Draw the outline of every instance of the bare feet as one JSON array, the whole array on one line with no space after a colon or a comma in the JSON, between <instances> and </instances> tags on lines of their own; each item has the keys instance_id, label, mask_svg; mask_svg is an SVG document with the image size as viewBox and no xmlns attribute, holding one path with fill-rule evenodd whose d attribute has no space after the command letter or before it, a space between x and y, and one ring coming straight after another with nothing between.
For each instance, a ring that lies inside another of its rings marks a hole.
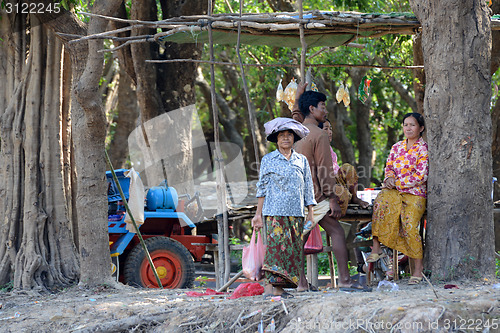
<instances>
[{"instance_id":1,"label":"bare feet","mask_svg":"<svg viewBox=\"0 0 500 333\"><path fill-rule=\"evenodd\" d=\"M368 202L364 201L357 197L353 197L353 199L351 201L352 203L357 204L363 208L364 209L368 208L371 205Z\"/></svg>"},{"instance_id":2,"label":"bare feet","mask_svg":"<svg viewBox=\"0 0 500 333\"><path fill-rule=\"evenodd\" d=\"M300 292L308 291L309 287L307 279L306 280L305 275L301 274L299 282L297 287L297 291Z\"/></svg>"},{"instance_id":3,"label":"bare feet","mask_svg":"<svg viewBox=\"0 0 500 333\"><path fill-rule=\"evenodd\" d=\"M273 296L280 296L285 293L284 289L281 287L275 287L271 284L266 284L264 288L264 297Z\"/></svg>"}]
</instances>

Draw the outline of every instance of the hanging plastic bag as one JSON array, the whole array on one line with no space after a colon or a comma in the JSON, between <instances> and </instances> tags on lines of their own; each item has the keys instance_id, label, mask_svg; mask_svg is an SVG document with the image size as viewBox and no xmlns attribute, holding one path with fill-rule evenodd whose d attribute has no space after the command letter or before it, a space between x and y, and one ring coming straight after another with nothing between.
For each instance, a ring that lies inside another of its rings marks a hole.
<instances>
[{"instance_id":1,"label":"hanging plastic bag","mask_svg":"<svg viewBox=\"0 0 500 333\"><path fill-rule=\"evenodd\" d=\"M284 91L282 85L282 79L280 79L280 82L278 86L276 94L276 98L278 102L284 101Z\"/></svg>"},{"instance_id":2,"label":"hanging plastic bag","mask_svg":"<svg viewBox=\"0 0 500 333\"><path fill-rule=\"evenodd\" d=\"M346 84L345 88L343 83L341 83L339 88L336 94L337 103L341 103L339 102L343 101L345 107L347 107L350 103L350 98L347 86Z\"/></svg>"},{"instance_id":3,"label":"hanging plastic bag","mask_svg":"<svg viewBox=\"0 0 500 333\"><path fill-rule=\"evenodd\" d=\"M364 104L368 100L370 93L370 83L373 81L370 79L366 77L368 76L364 76L362 79L362 81L358 89L358 97L360 101Z\"/></svg>"},{"instance_id":4,"label":"hanging plastic bag","mask_svg":"<svg viewBox=\"0 0 500 333\"><path fill-rule=\"evenodd\" d=\"M253 281L258 281L263 278L263 273L261 270L264 260L266 250L259 232L256 243L255 240L256 233L254 228L252 235L251 240L249 245L243 248L242 257L242 263L243 273L245 277Z\"/></svg>"},{"instance_id":5,"label":"hanging plastic bag","mask_svg":"<svg viewBox=\"0 0 500 333\"><path fill-rule=\"evenodd\" d=\"M131 212L138 227L140 227L144 222L144 192L145 194L144 186L141 179L136 171L132 168L124 174L126 177L130 178L129 194L128 205ZM132 233L136 233L136 230L133 224L129 214L127 214L125 218L124 222L126 222L126 229Z\"/></svg>"},{"instance_id":6,"label":"hanging plastic bag","mask_svg":"<svg viewBox=\"0 0 500 333\"><path fill-rule=\"evenodd\" d=\"M318 91L318 89L315 83L313 81L311 84L311 91L319 92Z\"/></svg>"},{"instance_id":7,"label":"hanging plastic bag","mask_svg":"<svg viewBox=\"0 0 500 333\"><path fill-rule=\"evenodd\" d=\"M298 86L295 78L292 78L292 79L285 89L284 92L284 100L287 104L290 110L292 110L294 103L295 103L296 93Z\"/></svg>"},{"instance_id":8,"label":"hanging plastic bag","mask_svg":"<svg viewBox=\"0 0 500 333\"><path fill-rule=\"evenodd\" d=\"M337 103L340 103L343 99L344 89L344 87L343 83L340 83L340 86L338 90L337 89L336 97Z\"/></svg>"},{"instance_id":9,"label":"hanging plastic bag","mask_svg":"<svg viewBox=\"0 0 500 333\"><path fill-rule=\"evenodd\" d=\"M321 234L321 232L318 223L312 230L304 247L304 254L308 255L311 254L319 253L323 251L323 244Z\"/></svg>"}]
</instances>

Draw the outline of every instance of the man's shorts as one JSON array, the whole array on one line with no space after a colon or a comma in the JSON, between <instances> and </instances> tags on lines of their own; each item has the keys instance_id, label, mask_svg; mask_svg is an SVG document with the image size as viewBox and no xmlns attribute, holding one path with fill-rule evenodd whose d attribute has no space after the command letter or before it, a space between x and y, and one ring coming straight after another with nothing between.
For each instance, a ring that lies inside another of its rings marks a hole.
<instances>
[{"instance_id":1,"label":"man's shorts","mask_svg":"<svg viewBox=\"0 0 500 333\"><path fill-rule=\"evenodd\" d=\"M306 221L304 227L303 235L307 233L315 227L323 218L328 212L330 209L329 199L325 199L313 207L313 217L314 221L311 221L313 223L308 223L309 221ZM305 208L305 213L307 217L308 210L309 209Z\"/></svg>"}]
</instances>

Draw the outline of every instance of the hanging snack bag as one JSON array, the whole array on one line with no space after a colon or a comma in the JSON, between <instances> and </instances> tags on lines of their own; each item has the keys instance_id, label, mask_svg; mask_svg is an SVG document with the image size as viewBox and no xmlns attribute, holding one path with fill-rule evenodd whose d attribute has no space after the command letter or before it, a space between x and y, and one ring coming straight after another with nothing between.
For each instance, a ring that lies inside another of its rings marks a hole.
<instances>
[{"instance_id":1,"label":"hanging snack bag","mask_svg":"<svg viewBox=\"0 0 500 333\"><path fill-rule=\"evenodd\" d=\"M360 85L358 89L358 97L360 101L364 104L368 100L370 93L370 83L373 81L365 76L364 76Z\"/></svg>"},{"instance_id":2,"label":"hanging snack bag","mask_svg":"<svg viewBox=\"0 0 500 333\"><path fill-rule=\"evenodd\" d=\"M298 87L295 78L292 78L292 79L285 89L284 92L284 100L287 104L291 111L295 102L296 92Z\"/></svg>"},{"instance_id":3,"label":"hanging snack bag","mask_svg":"<svg viewBox=\"0 0 500 333\"><path fill-rule=\"evenodd\" d=\"M313 81L311 84L311 90L317 92L318 92L318 89L315 83Z\"/></svg>"},{"instance_id":4,"label":"hanging snack bag","mask_svg":"<svg viewBox=\"0 0 500 333\"><path fill-rule=\"evenodd\" d=\"M342 100L343 94L344 92L343 83L341 83L339 89L337 90L336 97L337 103L340 103Z\"/></svg>"},{"instance_id":5,"label":"hanging snack bag","mask_svg":"<svg viewBox=\"0 0 500 333\"><path fill-rule=\"evenodd\" d=\"M350 103L350 99L348 90L346 85L345 89L343 83L341 83L339 88L336 94L337 103L339 103L342 101L343 101L345 106L347 107Z\"/></svg>"},{"instance_id":6,"label":"hanging snack bag","mask_svg":"<svg viewBox=\"0 0 500 333\"><path fill-rule=\"evenodd\" d=\"M342 99L345 107L347 107L350 103L350 99L349 92L347 88L347 86L345 86L344 91L343 97Z\"/></svg>"},{"instance_id":7,"label":"hanging snack bag","mask_svg":"<svg viewBox=\"0 0 500 333\"><path fill-rule=\"evenodd\" d=\"M282 79L280 79L280 80L277 91L276 92L276 100L279 102L284 101L284 91L282 85Z\"/></svg>"}]
</instances>

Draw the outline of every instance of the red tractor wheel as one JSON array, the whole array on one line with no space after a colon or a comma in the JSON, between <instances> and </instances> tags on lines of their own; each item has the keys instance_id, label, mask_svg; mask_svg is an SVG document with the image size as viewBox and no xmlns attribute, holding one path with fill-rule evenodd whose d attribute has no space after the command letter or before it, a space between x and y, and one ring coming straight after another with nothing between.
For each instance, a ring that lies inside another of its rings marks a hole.
<instances>
[{"instance_id":1,"label":"red tractor wheel","mask_svg":"<svg viewBox=\"0 0 500 333\"><path fill-rule=\"evenodd\" d=\"M160 236L149 238L145 242L163 287L168 289L192 287L194 280L194 263L191 255L187 249L180 243L167 237ZM124 280L127 284L138 287L157 288L159 287L152 269L141 245L139 243L129 254L126 260L124 271Z\"/></svg>"}]
</instances>

